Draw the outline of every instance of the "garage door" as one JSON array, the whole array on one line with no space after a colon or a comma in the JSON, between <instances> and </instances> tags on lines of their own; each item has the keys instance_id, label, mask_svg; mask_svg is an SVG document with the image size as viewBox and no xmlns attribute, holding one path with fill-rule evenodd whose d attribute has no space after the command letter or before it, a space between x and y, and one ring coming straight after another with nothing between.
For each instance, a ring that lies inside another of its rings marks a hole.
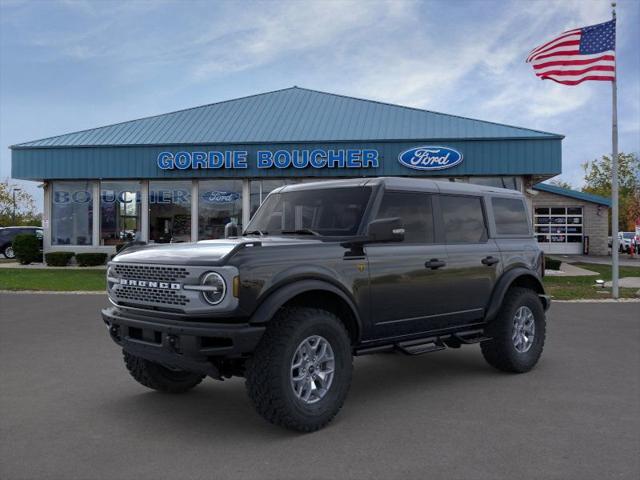
<instances>
[{"instance_id":1,"label":"garage door","mask_svg":"<svg viewBox=\"0 0 640 480\"><path fill-rule=\"evenodd\" d=\"M582 207L535 207L534 212L534 226L537 239L542 249L547 253L570 254L578 254L582 253L583 235L583 212Z\"/></svg>"}]
</instances>

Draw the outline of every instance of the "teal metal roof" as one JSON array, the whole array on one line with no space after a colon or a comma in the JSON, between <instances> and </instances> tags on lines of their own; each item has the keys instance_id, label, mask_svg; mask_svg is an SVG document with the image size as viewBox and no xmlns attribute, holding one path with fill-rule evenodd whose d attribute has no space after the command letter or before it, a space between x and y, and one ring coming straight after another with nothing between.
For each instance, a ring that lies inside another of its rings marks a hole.
<instances>
[{"instance_id":1,"label":"teal metal roof","mask_svg":"<svg viewBox=\"0 0 640 480\"><path fill-rule=\"evenodd\" d=\"M14 145L13 149L64 147L184 145L321 142L336 141L381 141L503 139L562 139L561 135L401 106L333 94L296 87L285 89L96 128Z\"/></svg>"},{"instance_id":2,"label":"teal metal roof","mask_svg":"<svg viewBox=\"0 0 640 480\"><path fill-rule=\"evenodd\" d=\"M611 207L611 201L609 198L574 190L562 188L554 185L544 183L540 183L533 186L534 190L538 190L579 200L598 204Z\"/></svg>"}]
</instances>

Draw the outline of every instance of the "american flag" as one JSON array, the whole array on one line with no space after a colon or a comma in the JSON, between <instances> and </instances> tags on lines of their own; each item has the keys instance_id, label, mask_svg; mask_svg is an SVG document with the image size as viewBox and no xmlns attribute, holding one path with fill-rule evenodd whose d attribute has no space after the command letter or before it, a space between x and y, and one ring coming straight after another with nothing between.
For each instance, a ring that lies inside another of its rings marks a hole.
<instances>
[{"instance_id":1,"label":"american flag","mask_svg":"<svg viewBox=\"0 0 640 480\"><path fill-rule=\"evenodd\" d=\"M526 61L532 64L535 74L542 79L549 79L565 85L576 85L588 80L605 81L613 81L615 77L615 19L604 23L567 31L550 41L532 50Z\"/></svg>"}]
</instances>

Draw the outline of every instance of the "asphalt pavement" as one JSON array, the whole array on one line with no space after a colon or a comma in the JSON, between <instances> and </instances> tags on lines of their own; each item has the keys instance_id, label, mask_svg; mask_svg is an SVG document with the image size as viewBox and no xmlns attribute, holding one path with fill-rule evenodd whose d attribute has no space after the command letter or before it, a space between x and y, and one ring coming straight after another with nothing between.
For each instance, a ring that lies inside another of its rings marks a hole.
<instances>
[{"instance_id":1,"label":"asphalt pavement","mask_svg":"<svg viewBox=\"0 0 640 480\"><path fill-rule=\"evenodd\" d=\"M610 304L554 304L549 314L547 344L538 368L525 375L512 375L494 371L482 359L478 345L415 357L386 354L357 358L351 392L341 413L327 429L303 436L265 423L253 410L245 394L243 379L220 382L208 380L189 394L174 396L148 391L128 377L118 348L111 342L99 316L99 308L107 303L103 295L22 295L0 294L0 479L28 479L67 480L110 479L367 479L640 479L640 303Z\"/></svg>"}]
</instances>

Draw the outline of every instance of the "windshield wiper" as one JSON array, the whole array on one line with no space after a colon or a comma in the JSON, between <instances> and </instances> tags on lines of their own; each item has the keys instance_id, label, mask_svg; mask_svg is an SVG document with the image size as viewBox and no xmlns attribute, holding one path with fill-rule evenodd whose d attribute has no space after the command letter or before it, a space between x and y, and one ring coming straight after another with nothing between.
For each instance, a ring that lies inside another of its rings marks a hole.
<instances>
[{"instance_id":1,"label":"windshield wiper","mask_svg":"<svg viewBox=\"0 0 640 480\"><path fill-rule=\"evenodd\" d=\"M313 230L306 228L301 228L303 229L288 230L284 230L280 233L285 234L297 234L308 235L321 236L321 234Z\"/></svg>"},{"instance_id":2,"label":"windshield wiper","mask_svg":"<svg viewBox=\"0 0 640 480\"><path fill-rule=\"evenodd\" d=\"M243 236L252 235L266 236L268 233L269 232L258 230L257 229L255 230L247 231L243 233Z\"/></svg>"}]
</instances>

